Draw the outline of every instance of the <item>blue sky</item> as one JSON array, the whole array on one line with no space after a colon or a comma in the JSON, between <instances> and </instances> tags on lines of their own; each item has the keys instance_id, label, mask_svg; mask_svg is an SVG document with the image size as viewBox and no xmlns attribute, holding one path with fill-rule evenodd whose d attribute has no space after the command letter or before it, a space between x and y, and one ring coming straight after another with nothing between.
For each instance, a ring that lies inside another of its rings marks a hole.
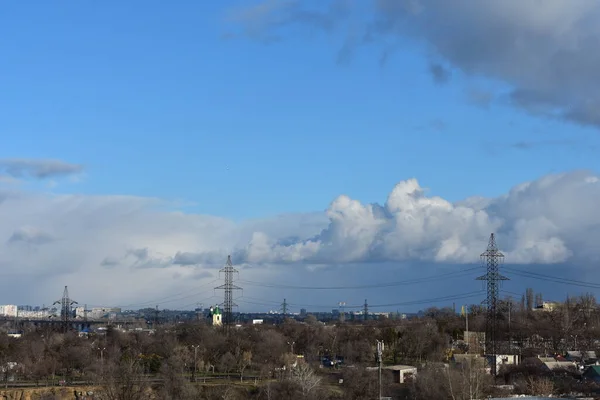
<instances>
[{"instance_id":1,"label":"blue sky","mask_svg":"<svg viewBox=\"0 0 600 400\"><path fill-rule=\"evenodd\" d=\"M587 267L600 258L593 246L600 230L600 220L585 215L593 211L600 194L590 179L598 177L598 151L600 59L592 41L577 41L582 37L600 38L600 24L586 24L600 14L600 7L579 1L538 10L532 2L500 1L485 9L462 1L419 0L425 12L396 10L388 0L353 3L348 14L332 12L328 5L352 4L350 0L292 2L264 1L129 1L91 2L13 2L0 5L0 204L10 191L28 192L27 199L3 204L6 250L0 246L0 265L15 282L47 278L54 267L54 286L96 278L97 293L88 293L92 301L108 301L105 295L117 279L127 287L141 278L148 285L169 282L157 297L179 292L185 286L215 279L213 264L229 253L240 254L240 263L255 264L246 279L314 282L331 278L339 266L354 263L346 282L359 282L379 271L382 281L397 279L395 268L405 277L416 276L422 261L433 271L473 262L484 248L490 231L496 230L509 262L531 266L555 265L555 276L569 265L569 273L600 281ZM8 168L48 168L47 160L74 173L82 164L85 172L74 179L23 179ZM168 199L167 207L185 214L149 212L147 198ZM489 202L454 209L451 203L473 196L487 197ZM142 291L108 298L116 302L136 302L148 295ZM535 183L502 199L512 187L533 179ZM1 182L6 173L20 179L17 185ZM197 263L177 263L182 252ZM271 274L264 263L290 274ZM31 247L18 248L10 238L17 238ZM111 268L112 278L101 284L106 268ZM346 301L361 304L366 293ZM39 293L40 302L57 290Z\"/></svg>"},{"instance_id":2,"label":"blue sky","mask_svg":"<svg viewBox=\"0 0 600 400\"><path fill-rule=\"evenodd\" d=\"M224 39L237 28L226 20L236 3L183 1L167 5L160 1L39 3L34 5L16 2L4 4L0 24L2 64L0 106L3 111L0 128L3 134L2 157L58 158L86 165L86 182L55 189L92 194L124 194L165 197L195 203L189 210L238 219L301 211L321 211L338 195L344 193L366 202L383 201L392 186L400 180L416 176L432 193L454 201L472 195L496 196L505 192L513 185L552 172L582 168L596 168L598 162L587 143L597 144L595 132L570 124L530 117L508 105L496 104L487 109L471 104L465 96L471 82L457 71L446 85L435 84L431 76L426 48L406 39L403 48L392 53L384 67L380 65L381 46L359 48L348 62L340 64L335 60L344 40L344 32L311 35L295 30L278 43L266 44L243 37ZM554 141L558 144L524 150L512 148L510 144Z\"/></svg>"}]
</instances>

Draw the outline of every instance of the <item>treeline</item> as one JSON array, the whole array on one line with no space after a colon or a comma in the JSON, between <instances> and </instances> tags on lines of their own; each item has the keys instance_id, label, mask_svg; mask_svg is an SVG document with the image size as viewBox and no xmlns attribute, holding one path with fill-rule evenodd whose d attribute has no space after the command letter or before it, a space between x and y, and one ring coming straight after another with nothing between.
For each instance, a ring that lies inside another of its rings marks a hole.
<instances>
[{"instance_id":1,"label":"treeline","mask_svg":"<svg viewBox=\"0 0 600 400\"><path fill-rule=\"evenodd\" d=\"M528 371L512 371L494 379L472 365L454 365L452 355L469 350L462 341L466 319L449 308L442 309L430 308L422 318L407 320L385 320L350 323L322 324L310 315L302 323L290 319L279 325L247 325L226 329L209 326L203 321L160 326L153 334L138 331L124 332L112 327L103 335L79 336L77 332L59 333L46 328L26 331L20 339L0 335L0 373L3 386L22 384L46 386L85 384L101 387L95 398L110 400L155 398L168 400L207 399L354 399L377 398L379 391L378 373L366 369L377 366L375 348L377 339L385 341L384 364L412 365L419 368L417 378L408 384L395 383L391 372L384 370L382 390L385 396L396 398L437 400L467 398L475 393L483 396L494 392L493 383L514 383L526 388L533 387L533 380L554 378ZM509 299L502 300L499 314L502 337L509 340L512 351L524 357L560 353L570 350L598 350L600 315L592 295L569 299L552 311L535 311ZM477 306L469 307L469 331L484 331L485 310Z\"/></svg>"}]
</instances>

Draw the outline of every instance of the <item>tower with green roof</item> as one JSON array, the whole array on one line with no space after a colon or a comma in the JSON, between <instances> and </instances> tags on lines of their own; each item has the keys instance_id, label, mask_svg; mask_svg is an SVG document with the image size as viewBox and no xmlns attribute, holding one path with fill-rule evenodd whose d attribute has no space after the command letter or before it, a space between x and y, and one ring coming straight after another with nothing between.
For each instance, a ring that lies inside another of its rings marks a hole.
<instances>
[{"instance_id":1,"label":"tower with green roof","mask_svg":"<svg viewBox=\"0 0 600 400\"><path fill-rule=\"evenodd\" d=\"M211 312L212 316L212 322L213 326L222 326L222 313L218 305L214 307Z\"/></svg>"}]
</instances>

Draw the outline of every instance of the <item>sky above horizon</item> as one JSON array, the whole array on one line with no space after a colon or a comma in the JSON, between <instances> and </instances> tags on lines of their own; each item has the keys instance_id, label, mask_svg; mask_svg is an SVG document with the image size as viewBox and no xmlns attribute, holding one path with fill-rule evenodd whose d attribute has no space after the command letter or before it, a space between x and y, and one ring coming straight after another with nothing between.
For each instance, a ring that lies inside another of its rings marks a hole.
<instances>
[{"instance_id":1,"label":"sky above horizon","mask_svg":"<svg viewBox=\"0 0 600 400\"><path fill-rule=\"evenodd\" d=\"M218 272L230 253L239 271L239 310L277 310L284 297L296 313L301 308L331 310L341 301L358 308L366 298L374 308L405 311L484 300L477 264L493 231L507 263L505 292L515 297L531 286L551 300L600 288L600 273L593 268L599 260L600 216L595 211L600 195L598 146L600 122L600 3L591 0L503 1L486 2L427 0L285 0L209 2L113 1L100 2L16 2L0 4L0 219L0 304L47 304L61 297L64 284L81 304L173 308L220 303L223 293L212 289L223 281ZM572 279L570 287L559 280L547 276Z\"/></svg>"}]
</instances>

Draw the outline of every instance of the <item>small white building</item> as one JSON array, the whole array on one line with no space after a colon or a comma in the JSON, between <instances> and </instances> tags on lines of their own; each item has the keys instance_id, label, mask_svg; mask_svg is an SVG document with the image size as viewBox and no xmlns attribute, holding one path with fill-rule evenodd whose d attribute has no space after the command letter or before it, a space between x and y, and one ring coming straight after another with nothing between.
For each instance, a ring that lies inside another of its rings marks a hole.
<instances>
[{"instance_id":1,"label":"small white building","mask_svg":"<svg viewBox=\"0 0 600 400\"><path fill-rule=\"evenodd\" d=\"M389 370L393 371L394 378L394 382L399 383L406 383L411 381L416 378L417 372L417 367L405 365L394 365L390 366L383 366L382 369ZM378 367L367 367L366 370L369 371L378 371Z\"/></svg>"},{"instance_id":2,"label":"small white building","mask_svg":"<svg viewBox=\"0 0 600 400\"><path fill-rule=\"evenodd\" d=\"M519 365L520 363L520 356L518 355L496 355L496 370L499 371L502 365ZM493 357L492 359L490 355L486 356L487 359L490 364L493 362Z\"/></svg>"},{"instance_id":3,"label":"small white building","mask_svg":"<svg viewBox=\"0 0 600 400\"><path fill-rule=\"evenodd\" d=\"M417 368L413 366L401 365L394 365L392 366L387 366L383 368L385 369L393 371L394 377L394 381L397 383L406 383L411 381L416 378L417 372Z\"/></svg>"}]
</instances>

